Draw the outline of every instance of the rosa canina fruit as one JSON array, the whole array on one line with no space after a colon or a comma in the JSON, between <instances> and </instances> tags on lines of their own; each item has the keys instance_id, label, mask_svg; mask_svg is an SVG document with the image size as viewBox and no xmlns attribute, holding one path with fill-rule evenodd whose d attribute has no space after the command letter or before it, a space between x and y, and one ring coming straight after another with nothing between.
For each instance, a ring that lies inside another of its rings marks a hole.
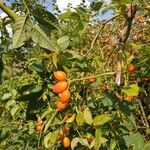
<instances>
[{"instance_id":1,"label":"rosa canina fruit","mask_svg":"<svg viewBox=\"0 0 150 150\"><path fill-rule=\"evenodd\" d=\"M65 126L64 129L64 134L67 135L68 135L70 131L70 127Z\"/></svg>"},{"instance_id":2,"label":"rosa canina fruit","mask_svg":"<svg viewBox=\"0 0 150 150\"><path fill-rule=\"evenodd\" d=\"M67 90L65 90L65 91L61 93L60 97L60 101L62 101L64 103L68 103L71 96L71 93Z\"/></svg>"},{"instance_id":3,"label":"rosa canina fruit","mask_svg":"<svg viewBox=\"0 0 150 150\"><path fill-rule=\"evenodd\" d=\"M134 96L129 95L125 97L126 102L127 101L130 101L134 100Z\"/></svg>"},{"instance_id":4,"label":"rosa canina fruit","mask_svg":"<svg viewBox=\"0 0 150 150\"><path fill-rule=\"evenodd\" d=\"M69 148L71 143L69 138L67 137L66 136L63 140L63 145L65 148Z\"/></svg>"},{"instance_id":5,"label":"rosa canina fruit","mask_svg":"<svg viewBox=\"0 0 150 150\"><path fill-rule=\"evenodd\" d=\"M89 82L92 83L96 82L96 77L93 77L89 79Z\"/></svg>"},{"instance_id":6,"label":"rosa canina fruit","mask_svg":"<svg viewBox=\"0 0 150 150\"><path fill-rule=\"evenodd\" d=\"M136 70L136 66L134 64L130 64L128 67L128 72L132 73L133 72Z\"/></svg>"},{"instance_id":7,"label":"rosa canina fruit","mask_svg":"<svg viewBox=\"0 0 150 150\"><path fill-rule=\"evenodd\" d=\"M56 93L60 93L64 92L67 88L68 84L66 81L61 81L57 83L56 83L53 88L53 92Z\"/></svg>"},{"instance_id":8,"label":"rosa canina fruit","mask_svg":"<svg viewBox=\"0 0 150 150\"><path fill-rule=\"evenodd\" d=\"M58 101L56 107L58 110L59 111L60 111L64 110L67 106L68 104L67 103L63 103L60 101Z\"/></svg>"},{"instance_id":9,"label":"rosa canina fruit","mask_svg":"<svg viewBox=\"0 0 150 150\"><path fill-rule=\"evenodd\" d=\"M67 77L66 73L62 71L56 71L53 73L56 80L59 81L65 81Z\"/></svg>"}]
</instances>

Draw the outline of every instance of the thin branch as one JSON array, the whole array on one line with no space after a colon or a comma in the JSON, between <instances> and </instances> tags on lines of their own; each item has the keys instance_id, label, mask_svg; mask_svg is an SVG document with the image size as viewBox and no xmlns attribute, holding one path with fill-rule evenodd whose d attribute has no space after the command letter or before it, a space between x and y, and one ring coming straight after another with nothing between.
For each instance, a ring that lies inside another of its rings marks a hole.
<instances>
[{"instance_id":1,"label":"thin branch","mask_svg":"<svg viewBox=\"0 0 150 150\"><path fill-rule=\"evenodd\" d=\"M149 124L145 113L142 105L139 99L138 101L141 111L145 124L147 128L149 128Z\"/></svg>"},{"instance_id":2,"label":"thin branch","mask_svg":"<svg viewBox=\"0 0 150 150\"><path fill-rule=\"evenodd\" d=\"M108 20L102 23L102 24L96 35L91 44L91 46L89 50L86 54L87 56L89 54L92 49L93 49L96 42L101 32L104 28L107 23L113 20L119 16L120 15L116 15L114 16Z\"/></svg>"},{"instance_id":3,"label":"thin branch","mask_svg":"<svg viewBox=\"0 0 150 150\"><path fill-rule=\"evenodd\" d=\"M78 78L76 79L70 80L70 84L72 82L78 81L87 80L92 78L96 78L101 76L110 75L114 75L116 73L114 72L105 72L107 73L97 74L99 75L94 75L82 78Z\"/></svg>"},{"instance_id":4,"label":"thin branch","mask_svg":"<svg viewBox=\"0 0 150 150\"><path fill-rule=\"evenodd\" d=\"M11 18L14 22L17 18L17 16L14 11L9 8L9 7L4 4L5 3L0 2L0 8Z\"/></svg>"},{"instance_id":5,"label":"thin branch","mask_svg":"<svg viewBox=\"0 0 150 150\"><path fill-rule=\"evenodd\" d=\"M118 86L120 85L121 81L121 55L120 55L122 51L126 50L125 49L125 46L127 41L130 34L132 23L133 20L135 16L136 12L138 8L138 6L137 5L133 5L131 4L130 8L129 8L124 17L125 17L124 25L121 31L120 32L119 38L118 49L117 67L115 68L117 68L116 71L116 77L115 81Z\"/></svg>"}]
</instances>

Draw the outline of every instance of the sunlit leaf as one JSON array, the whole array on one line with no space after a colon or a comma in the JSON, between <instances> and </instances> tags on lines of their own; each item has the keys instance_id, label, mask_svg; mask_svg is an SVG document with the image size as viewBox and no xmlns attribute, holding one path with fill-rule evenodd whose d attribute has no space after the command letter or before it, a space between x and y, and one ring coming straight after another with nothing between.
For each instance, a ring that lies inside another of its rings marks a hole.
<instances>
[{"instance_id":1,"label":"sunlit leaf","mask_svg":"<svg viewBox=\"0 0 150 150\"><path fill-rule=\"evenodd\" d=\"M42 30L42 26L40 26L36 24L33 29L32 32L32 39L35 43L44 48L48 49L50 51L57 52L61 49L60 48L57 43L54 39L52 41L51 37L46 34L44 30Z\"/></svg>"},{"instance_id":2,"label":"sunlit leaf","mask_svg":"<svg viewBox=\"0 0 150 150\"><path fill-rule=\"evenodd\" d=\"M31 33L32 25L30 20L27 15L25 16L21 16L17 17L17 19L14 24L13 27L13 33L14 31L13 38L13 46L14 48L18 48L24 45L26 41L28 41L31 35Z\"/></svg>"},{"instance_id":3,"label":"sunlit leaf","mask_svg":"<svg viewBox=\"0 0 150 150\"><path fill-rule=\"evenodd\" d=\"M59 130L58 130L51 132L46 135L44 139L44 146L49 149L50 149L54 146L57 141L57 137L58 137Z\"/></svg>"},{"instance_id":4,"label":"sunlit leaf","mask_svg":"<svg viewBox=\"0 0 150 150\"><path fill-rule=\"evenodd\" d=\"M84 119L87 124L91 125L93 121L92 116L92 114L89 108L87 107L84 111Z\"/></svg>"}]
</instances>

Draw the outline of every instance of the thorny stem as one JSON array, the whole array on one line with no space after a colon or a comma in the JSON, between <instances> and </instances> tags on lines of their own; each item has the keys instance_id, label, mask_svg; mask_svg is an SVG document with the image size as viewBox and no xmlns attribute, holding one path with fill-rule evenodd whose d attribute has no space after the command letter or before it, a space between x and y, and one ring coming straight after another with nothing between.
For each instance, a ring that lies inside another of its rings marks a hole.
<instances>
[{"instance_id":1,"label":"thorny stem","mask_svg":"<svg viewBox=\"0 0 150 150\"><path fill-rule=\"evenodd\" d=\"M0 2L0 8L11 18L14 22L17 18L17 16L14 11L13 13L13 9L12 11L8 6L7 7L4 3Z\"/></svg>"},{"instance_id":2,"label":"thorny stem","mask_svg":"<svg viewBox=\"0 0 150 150\"><path fill-rule=\"evenodd\" d=\"M96 78L101 76L110 75L114 75L116 73L114 72L106 72L108 73L97 74L99 75L94 75L82 78L78 78L76 79L70 80L70 84L72 82L78 81L87 80L92 78Z\"/></svg>"}]
</instances>

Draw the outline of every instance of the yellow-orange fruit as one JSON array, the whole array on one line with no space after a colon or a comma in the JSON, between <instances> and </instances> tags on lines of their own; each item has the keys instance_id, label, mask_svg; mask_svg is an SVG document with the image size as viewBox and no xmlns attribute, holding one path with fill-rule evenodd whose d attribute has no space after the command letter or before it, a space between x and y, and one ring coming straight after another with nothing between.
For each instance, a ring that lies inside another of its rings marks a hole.
<instances>
[{"instance_id":1,"label":"yellow-orange fruit","mask_svg":"<svg viewBox=\"0 0 150 150\"><path fill-rule=\"evenodd\" d=\"M129 96L131 95L125 97L126 102L127 101L131 101L134 100L134 96Z\"/></svg>"},{"instance_id":2,"label":"yellow-orange fruit","mask_svg":"<svg viewBox=\"0 0 150 150\"><path fill-rule=\"evenodd\" d=\"M70 127L65 126L64 129L64 134L67 135L68 135L70 131Z\"/></svg>"},{"instance_id":3,"label":"yellow-orange fruit","mask_svg":"<svg viewBox=\"0 0 150 150\"><path fill-rule=\"evenodd\" d=\"M68 103L70 99L71 95L71 93L67 90L65 90L65 91L61 93L60 100L64 103Z\"/></svg>"},{"instance_id":4,"label":"yellow-orange fruit","mask_svg":"<svg viewBox=\"0 0 150 150\"><path fill-rule=\"evenodd\" d=\"M67 77L66 73L62 71L56 71L53 73L56 80L59 81L65 81Z\"/></svg>"},{"instance_id":5,"label":"yellow-orange fruit","mask_svg":"<svg viewBox=\"0 0 150 150\"><path fill-rule=\"evenodd\" d=\"M64 92L67 88L68 84L66 81L61 81L57 83L56 83L53 88L53 92L56 93L60 93Z\"/></svg>"},{"instance_id":6,"label":"yellow-orange fruit","mask_svg":"<svg viewBox=\"0 0 150 150\"><path fill-rule=\"evenodd\" d=\"M96 82L97 78L96 80L96 77L93 77L89 79L89 82L92 83Z\"/></svg>"},{"instance_id":7,"label":"yellow-orange fruit","mask_svg":"<svg viewBox=\"0 0 150 150\"><path fill-rule=\"evenodd\" d=\"M134 64L130 64L128 67L128 72L132 73L133 72L136 70L136 66Z\"/></svg>"},{"instance_id":8,"label":"yellow-orange fruit","mask_svg":"<svg viewBox=\"0 0 150 150\"><path fill-rule=\"evenodd\" d=\"M66 136L63 140L63 145L65 148L69 148L71 143L69 138L67 137Z\"/></svg>"},{"instance_id":9,"label":"yellow-orange fruit","mask_svg":"<svg viewBox=\"0 0 150 150\"><path fill-rule=\"evenodd\" d=\"M63 103L60 101L58 101L56 107L58 111L62 111L63 110L67 107L67 103Z\"/></svg>"}]
</instances>

